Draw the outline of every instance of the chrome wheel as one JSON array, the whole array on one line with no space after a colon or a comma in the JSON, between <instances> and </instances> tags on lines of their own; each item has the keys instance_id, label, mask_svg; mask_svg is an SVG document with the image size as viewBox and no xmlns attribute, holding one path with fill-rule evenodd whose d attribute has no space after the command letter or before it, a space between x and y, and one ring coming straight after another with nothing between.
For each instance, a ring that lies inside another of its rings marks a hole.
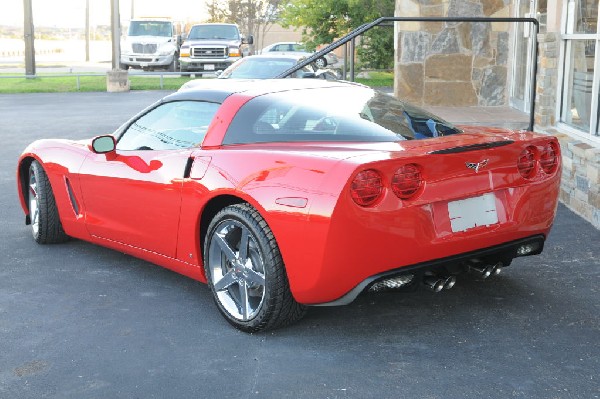
<instances>
[{"instance_id":1,"label":"chrome wheel","mask_svg":"<svg viewBox=\"0 0 600 399\"><path fill-rule=\"evenodd\" d=\"M29 168L23 171L23 186L27 188L27 201L29 209L29 221L31 225L33 237L35 241L41 244L59 243L68 240L69 237L64 232L57 207L56 202L48 176L39 162L34 160L30 164Z\"/></svg>"},{"instance_id":2,"label":"chrome wheel","mask_svg":"<svg viewBox=\"0 0 600 399\"><path fill-rule=\"evenodd\" d=\"M242 331L253 332L281 327L300 319L306 313L306 306L297 303L292 296L283 260L273 233L266 222L257 210L246 202L225 207L212 217L207 229L204 244L204 271L218 309L228 322Z\"/></svg>"},{"instance_id":3,"label":"chrome wheel","mask_svg":"<svg viewBox=\"0 0 600 399\"><path fill-rule=\"evenodd\" d=\"M236 319L242 321L247 321L253 319L261 309L265 296L265 270L263 258L255 238L246 226L239 221L230 219L223 221L217 225L212 234L208 251L208 267L210 271L210 277L213 288L218 300L226 312Z\"/></svg>"},{"instance_id":4,"label":"chrome wheel","mask_svg":"<svg viewBox=\"0 0 600 399\"><path fill-rule=\"evenodd\" d=\"M37 181L34 168L32 163L29 169L29 210L31 222L32 229L34 237L38 235L39 229L39 216L38 193L38 188Z\"/></svg>"},{"instance_id":5,"label":"chrome wheel","mask_svg":"<svg viewBox=\"0 0 600 399\"><path fill-rule=\"evenodd\" d=\"M316 60L315 61L315 65L320 69L325 68L327 65L328 64L326 59L322 57L321 57Z\"/></svg>"}]
</instances>

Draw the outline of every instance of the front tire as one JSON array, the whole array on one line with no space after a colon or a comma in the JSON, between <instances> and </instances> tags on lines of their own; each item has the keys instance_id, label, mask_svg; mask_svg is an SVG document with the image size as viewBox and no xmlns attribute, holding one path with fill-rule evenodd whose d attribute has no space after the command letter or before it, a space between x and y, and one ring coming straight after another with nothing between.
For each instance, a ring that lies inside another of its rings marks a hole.
<instances>
[{"instance_id":1,"label":"front tire","mask_svg":"<svg viewBox=\"0 0 600 399\"><path fill-rule=\"evenodd\" d=\"M212 220L208 228L204 248L204 265L207 281L219 310L230 324L244 332L254 332L281 327L292 323L303 317L307 307L296 302L291 293L282 258L273 234L265 221L255 209L247 204L236 204L223 209Z\"/></svg>"},{"instance_id":2,"label":"front tire","mask_svg":"<svg viewBox=\"0 0 600 399\"><path fill-rule=\"evenodd\" d=\"M49 244L65 242L69 238L63 229L60 219L54 195L48 178L43 168L38 161L33 161L29 168L29 185L28 198L29 212L33 236L36 242L40 244Z\"/></svg>"},{"instance_id":3,"label":"front tire","mask_svg":"<svg viewBox=\"0 0 600 399\"><path fill-rule=\"evenodd\" d=\"M170 72L177 72L179 68L177 59L178 55L176 53L171 64L167 67L167 71Z\"/></svg>"}]
</instances>

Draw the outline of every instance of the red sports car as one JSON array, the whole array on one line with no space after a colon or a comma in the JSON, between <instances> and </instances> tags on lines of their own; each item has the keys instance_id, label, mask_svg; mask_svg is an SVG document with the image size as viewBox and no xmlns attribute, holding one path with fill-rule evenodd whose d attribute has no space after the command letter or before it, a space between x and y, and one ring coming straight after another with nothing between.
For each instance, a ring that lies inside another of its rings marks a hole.
<instances>
[{"instance_id":1,"label":"red sports car","mask_svg":"<svg viewBox=\"0 0 600 399\"><path fill-rule=\"evenodd\" d=\"M429 113L361 85L339 82L288 79L275 81L221 82L167 96L131 119L111 135L102 135L86 141L42 140L33 143L23 152L18 165L18 183L21 202L36 241L42 244L79 238L139 257L208 284L219 310L234 327L250 332L282 326L303 317L308 305L347 305L362 292L411 287L423 283L435 291L451 288L460 273L471 271L488 276L509 265L514 257L540 254L555 217L561 167L559 145L555 137L505 129L454 126Z\"/></svg>"}]
</instances>

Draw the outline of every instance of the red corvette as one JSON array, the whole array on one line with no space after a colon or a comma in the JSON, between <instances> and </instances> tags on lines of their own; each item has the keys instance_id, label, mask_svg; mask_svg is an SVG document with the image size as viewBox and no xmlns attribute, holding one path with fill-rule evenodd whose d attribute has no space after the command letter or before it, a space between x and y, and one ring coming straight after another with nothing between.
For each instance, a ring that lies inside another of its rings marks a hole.
<instances>
[{"instance_id":1,"label":"red corvette","mask_svg":"<svg viewBox=\"0 0 600 399\"><path fill-rule=\"evenodd\" d=\"M18 181L21 203L37 243L58 243L72 236L137 256L208 284L221 313L235 327L249 332L282 326L302 317L308 305L338 305L350 303L360 292L402 288L423 283L435 291L451 288L460 273L471 271L488 276L509 265L514 257L540 254L556 213L561 167L559 142L553 137L522 131L474 127L458 128L422 110L361 85L338 82L289 80L219 83L170 95L135 116L112 135L100 136L88 141L42 140L33 143L23 152L18 165Z\"/></svg>"}]
</instances>

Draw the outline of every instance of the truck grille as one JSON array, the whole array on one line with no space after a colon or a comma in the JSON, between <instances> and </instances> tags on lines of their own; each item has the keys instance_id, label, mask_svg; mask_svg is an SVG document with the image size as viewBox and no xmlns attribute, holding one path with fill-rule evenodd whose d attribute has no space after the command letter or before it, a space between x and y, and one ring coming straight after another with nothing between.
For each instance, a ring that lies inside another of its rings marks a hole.
<instances>
[{"instance_id":1,"label":"truck grille","mask_svg":"<svg viewBox=\"0 0 600 399\"><path fill-rule=\"evenodd\" d=\"M157 44L151 44L133 43L132 45L132 49L134 53L143 54L153 54L156 52L157 48Z\"/></svg>"},{"instance_id":2,"label":"truck grille","mask_svg":"<svg viewBox=\"0 0 600 399\"><path fill-rule=\"evenodd\" d=\"M226 51L226 47L222 46L217 47L191 47L191 57L196 58L223 58L227 56Z\"/></svg>"}]
</instances>

